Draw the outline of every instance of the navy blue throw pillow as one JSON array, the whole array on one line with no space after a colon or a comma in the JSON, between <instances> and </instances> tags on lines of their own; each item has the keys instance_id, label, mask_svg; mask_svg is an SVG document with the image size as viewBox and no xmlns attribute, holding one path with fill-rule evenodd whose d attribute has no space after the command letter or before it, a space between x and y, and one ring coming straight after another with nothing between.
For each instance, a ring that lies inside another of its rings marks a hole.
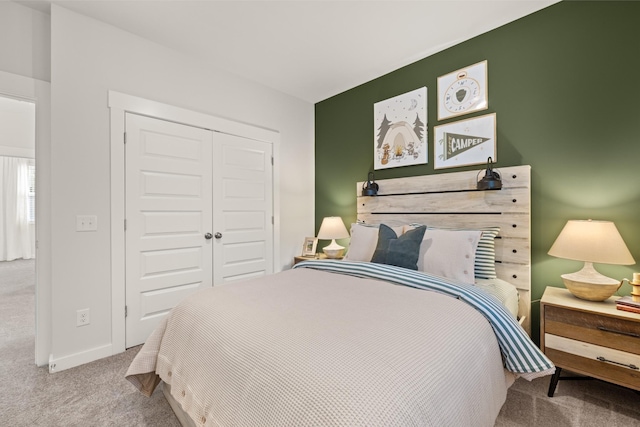
<instances>
[{"instance_id":1,"label":"navy blue throw pillow","mask_svg":"<svg viewBox=\"0 0 640 427\"><path fill-rule=\"evenodd\" d=\"M427 227L423 226L410 230L398 237L394 231L388 226L381 224L379 228L378 242L373 256L370 262L392 265L414 270L417 270L417 263L419 255L420 247L426 228Z\"/></svg>"}]
</instances>

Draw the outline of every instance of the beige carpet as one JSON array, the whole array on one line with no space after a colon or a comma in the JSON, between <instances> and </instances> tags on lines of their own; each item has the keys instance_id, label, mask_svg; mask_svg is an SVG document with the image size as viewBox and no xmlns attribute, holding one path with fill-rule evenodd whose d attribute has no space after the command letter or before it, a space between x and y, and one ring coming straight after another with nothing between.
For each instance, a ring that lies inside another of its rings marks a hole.
<instances>
[{"instance_id":1,"label":"beige carpet","mask_svg":"<svg viewBox=\"0 0 640 427\"><path fill-rule=\"evenodd\" d=\"M124 377L128 365L140 348L133 348L124 353L54 374L49 374L47 369L35 367L34 324L34 260L20 261L0 262L0 379L0 426L14 427L137 426L181 426L164 398L159 387L151 398L143 397Z\"/></svg>"},{"instance_id":2,"label":"beige carpet","mask_svg":"<svg viewBox=\"0 0 640 427\"><path fill-rule=\"evenodd\" d=\"M54 374L49 374L46 368L37 368L34 364L34 261L0 262L0 380L0 426L22 427L131 426L178 427L179 423L158 388L150 399L143 396L123 378L128 365L140 348L133 348L124 353ZM552 427L601 427L640 426L640 395L634 391L595 380L581 381L560 381L554 398L547 398L548 377L530 382L519 380L509 390L507 400L496 422L497 427L511 426Z\"/></svg>"}]
</instances>

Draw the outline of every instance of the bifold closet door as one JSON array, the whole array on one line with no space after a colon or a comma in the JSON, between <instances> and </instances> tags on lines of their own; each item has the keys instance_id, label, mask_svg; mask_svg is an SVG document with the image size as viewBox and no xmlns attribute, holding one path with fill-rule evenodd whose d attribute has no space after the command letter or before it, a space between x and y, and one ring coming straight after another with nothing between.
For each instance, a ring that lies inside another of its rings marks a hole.
<instances>
[{"instance_id":1,"label":"bifold closet door","mask_svg":"<svg viewBox=\"0 0 640 427\"><path fill-rule=\"evenodd\" d=\"M152 331L175 305L186 296L200 289L212 286L212 258L213 254L212 223L212 160L213 132L207 130L134 114L126 114L125 174L126 234L125 278L126 282L126 348L143 343Z\"/></svg>"},{"instance_id":2,"label":"bifold closet door","mask_svg":"<svg viewBox=\"0 0 640 427\"><path fill-rule=\"evenodd\" d=\"M218 284L261 276L273 272L273 145L269 143L222 133L214 133L213 155L214 235L214 284Z\"/></svg>"}]
</instances>

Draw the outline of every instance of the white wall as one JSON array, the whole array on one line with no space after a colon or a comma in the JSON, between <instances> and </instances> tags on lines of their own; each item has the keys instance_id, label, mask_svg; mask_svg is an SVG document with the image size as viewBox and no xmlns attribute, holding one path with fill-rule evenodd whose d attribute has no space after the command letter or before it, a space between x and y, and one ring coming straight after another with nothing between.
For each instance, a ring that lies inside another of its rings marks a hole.
<instances>
[{"instance_id":1,"label":"white wall","mask_svg":"<svg viewBox=\"0 0 640 427\"><path fill-rule=\"evenodd\" d=\"M50 81L50 20L48 15L9 1L0 1L0 70L10 73L45 81Z\"/></svg>"},{"instance_id":2,"label":"white wall","mask_svg":"<svg viewBox=\"0 0 640 427\"><path fill-rule=\"evenodd\" d=\"M110 268L110 166L108 91L113 90L278 131L281 135L280 144L281 213L280 254L275 257L280 267L290 266L293 256L299 253L304 236L313 233L314 201L313 195L314 163L313 159L314 105L226 73L203 68L196 62L176 52L115 28L52 4L51 23L52 168L52 284L53 301L52 362L64 368L100 357L111 343ZM98 232L76 233L75 218L78 214L98 215ZM91 308L91 325L76 328L76 309Z\"/></svg>"}]
</instances>

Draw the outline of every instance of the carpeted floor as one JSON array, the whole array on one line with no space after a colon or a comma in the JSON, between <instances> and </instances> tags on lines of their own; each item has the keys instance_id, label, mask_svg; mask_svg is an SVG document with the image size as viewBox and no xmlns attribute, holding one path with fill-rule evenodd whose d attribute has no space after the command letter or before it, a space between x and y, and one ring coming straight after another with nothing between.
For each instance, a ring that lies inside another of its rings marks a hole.
<instances>
[{"instance_id":1,"label":"carpeted floor","mask_svg":"<svg viewBox=\"0 0 640 427\"><path fill-rule=\"evenodd\" d=\"M151 398L143 397L124 377L127 367L140 348L132 348L124 353L54 374L49 374L47 369L35 367L34 320L34 307L35 277L33 260L19 260L10 262L0 262L0 379L0 426L16 427L135 426L180 427L179 423L158 387Z\"/></svg>"},{"instance_id":2,"label":"carpeted floor","mask_svg":"<svg viewBox=\"0 0 640 427\"><path fill-rule=\"evenodd\" d=\"M0 263L0 426L22 427L129 426L179 427L178 421L158 388L150 399L142 396L124 377L127 367L139 349L134 347L124 353L54 374L49 374L46 368L39 368L34 365L34 260L20 260ZM530 382L520 379L509 390L506 402L496 422L495 427L565 427L607 427L640 426L640 393L596 380L576 381L561 381L553 398L547 398L548 377Z\"/></svg>"}]
</instances>

